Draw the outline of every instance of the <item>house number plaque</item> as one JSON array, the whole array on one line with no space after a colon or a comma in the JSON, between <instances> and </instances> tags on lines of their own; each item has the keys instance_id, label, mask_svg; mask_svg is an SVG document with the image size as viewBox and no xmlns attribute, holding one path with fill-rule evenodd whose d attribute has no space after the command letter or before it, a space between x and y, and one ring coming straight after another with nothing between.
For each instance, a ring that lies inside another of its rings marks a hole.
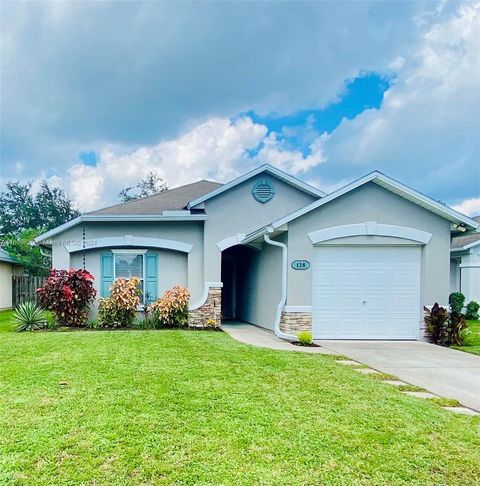
<instances>
[{"instance_id":1,"label":"house number plaque","mask_svg":"<svg viewBox=\"0 0 480 486\"><path fill-rule=\"evenodd\" d=\"M291 263L291 267L296 270L307 270L310 266L310 262L306 260L296 260Z\"/></svg>"}]
</instances>

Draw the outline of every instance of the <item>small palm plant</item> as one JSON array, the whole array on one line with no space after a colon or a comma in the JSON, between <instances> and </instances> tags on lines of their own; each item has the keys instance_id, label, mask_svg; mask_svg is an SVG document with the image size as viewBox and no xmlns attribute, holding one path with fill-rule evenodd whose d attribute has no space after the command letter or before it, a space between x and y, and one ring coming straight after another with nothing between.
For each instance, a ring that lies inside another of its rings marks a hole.
<instances>
[{"instance_id":1,"label":"small palm plant","mask_svg":"<svg viewBox=\"0 0 480 486\"><path fill-rule=\"evenodd\" d=\"M17 324L16 330L19 332L37 330L45 327L48 319L46 312L33 301L29 301L21 304L17 307L13 315L13 317Z\"/></svg>"}]
</instances>

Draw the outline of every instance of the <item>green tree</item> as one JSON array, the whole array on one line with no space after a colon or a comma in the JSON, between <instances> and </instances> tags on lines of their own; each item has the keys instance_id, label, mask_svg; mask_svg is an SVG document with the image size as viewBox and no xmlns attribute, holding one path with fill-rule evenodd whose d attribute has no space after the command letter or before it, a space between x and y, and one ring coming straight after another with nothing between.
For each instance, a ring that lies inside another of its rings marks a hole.
<instances>
[{"instance_id":1,"label":"green tree","mask_svg":"<svg viewBox=\"0 0 480 486\"><path fill-rule=\"evenodd\" d=\"M6 184L7 190L0 193L0 237L20 234L23 230L37 228L46 231L62 224L76 217L80 214L73 206L72 202L61 189L49 187L47 182L43 181L40 186L40 190L36 194L32 194L32 182L23 184L17 181L11 181Z\"/></svg>"},{"instance_id":2,"label":"green tree","mask_svg":"<svg viewBox=\"0 0 480 486\"><path fill-rule=\"evenodd\" d=\"M51 263L49 258L45 251L35 246L33 241L35 237L42 233L62 224L76 217L80 214L74 207L72 202L61 189L49 187L46 181L42 182L39 190L36 194L32 192L32 182L23 184L18 181L11 181L6 183L6 191L0 193L0 247L4 249L25 267L29 274L42 275L48 273Z\"/></svg>"},{"instance_id":3,"label":"green tree","mask_svg":"<svg viewBox=\"0 0 480 486\"><path fill-rule=\"evenodd\" d=\"M162 178L153 172L149 172L141 181L134 186L129 186L121 190L117 196L121 198L122 202L127 202L149 196L165 191L168 189L167 185ZM135 191L132 195L131 191Z\"/></svg>"},{"instance_id":4,"label":"green tree","mask_svg":"<svg viewBox=\"0 0 480 486\"><path fill-rule=\"evenodd\" d=\"M34 238L44 231L37 229L25 229L15 235L0 236L0 246L5 250L21 264L30 275L47 275L51 266L51 257L43 250L39 247L34 245Z\"/></svg>"}]
</instances>

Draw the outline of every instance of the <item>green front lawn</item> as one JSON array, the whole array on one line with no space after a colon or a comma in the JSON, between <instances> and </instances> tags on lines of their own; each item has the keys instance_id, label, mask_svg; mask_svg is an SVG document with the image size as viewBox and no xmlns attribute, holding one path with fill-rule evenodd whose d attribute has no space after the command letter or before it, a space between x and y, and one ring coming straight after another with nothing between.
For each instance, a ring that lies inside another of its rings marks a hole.
<instances>
[{"instance_id":1,"label":"green front lawn","mask_svg":"<svg viewBox=\"0 0 480 486\"><path fill-rule=\"evenodd\" d=\"M14 330L15 326L12 320L12 317L13 311L9 310L5 311L0 311L0 333L3 332L9 332Z\"/></svg>"},{"instance_id":2,"label":"green front lawn","mask_svg":"<svg viewBox=\"0 0 480 486\"><path fill-rule=\"evenodd\" d=\"M475 485L480 479L480 419L448 413L434 404L400 394L398 390L335 362L335 357L261 349L240 344L222 332L172 331L57 332L17 334L9 331L0 335L0 484L52 485L69 484L125 485L129 484L268 485L448 484Z\"/></svg>"},{"instance_id":3,"label":"green front lawn","mask_svg":"<svg viewBox=\"0 0 480 486\"><path fill-rule=\"evenodd\" d=\"M467 336L464 346L451 346L454 348L459 350L468 352L473 354L480 355L480 321L469 320L468 323L468 329L470 332Z\"/></svg>"}]
</instances>

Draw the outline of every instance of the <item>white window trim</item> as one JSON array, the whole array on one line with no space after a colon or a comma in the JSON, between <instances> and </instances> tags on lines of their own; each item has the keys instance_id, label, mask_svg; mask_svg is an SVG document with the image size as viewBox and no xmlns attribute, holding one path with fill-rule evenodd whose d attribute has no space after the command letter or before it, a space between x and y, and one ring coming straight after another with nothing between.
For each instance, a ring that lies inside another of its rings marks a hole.
<instances>
[{"instance_id":1,"label":"white window trim","mask_svg":"<svg viewBox=\"0 0 480 486\"><path fill-rule=\"evenodd\" d=\"M143 275L141 279L142 283L143 283L142 287L143 291L141 296L141 300L138 310L142 310L145 304L144 300L145 280L145 255L148 250L144 249L111 249L112 253L114 254L113 263L113 282L115 282L117 278L116 273L116 263L115 254L133 254L142 255L142 271Z\"/></svg>"}]
</instances>

